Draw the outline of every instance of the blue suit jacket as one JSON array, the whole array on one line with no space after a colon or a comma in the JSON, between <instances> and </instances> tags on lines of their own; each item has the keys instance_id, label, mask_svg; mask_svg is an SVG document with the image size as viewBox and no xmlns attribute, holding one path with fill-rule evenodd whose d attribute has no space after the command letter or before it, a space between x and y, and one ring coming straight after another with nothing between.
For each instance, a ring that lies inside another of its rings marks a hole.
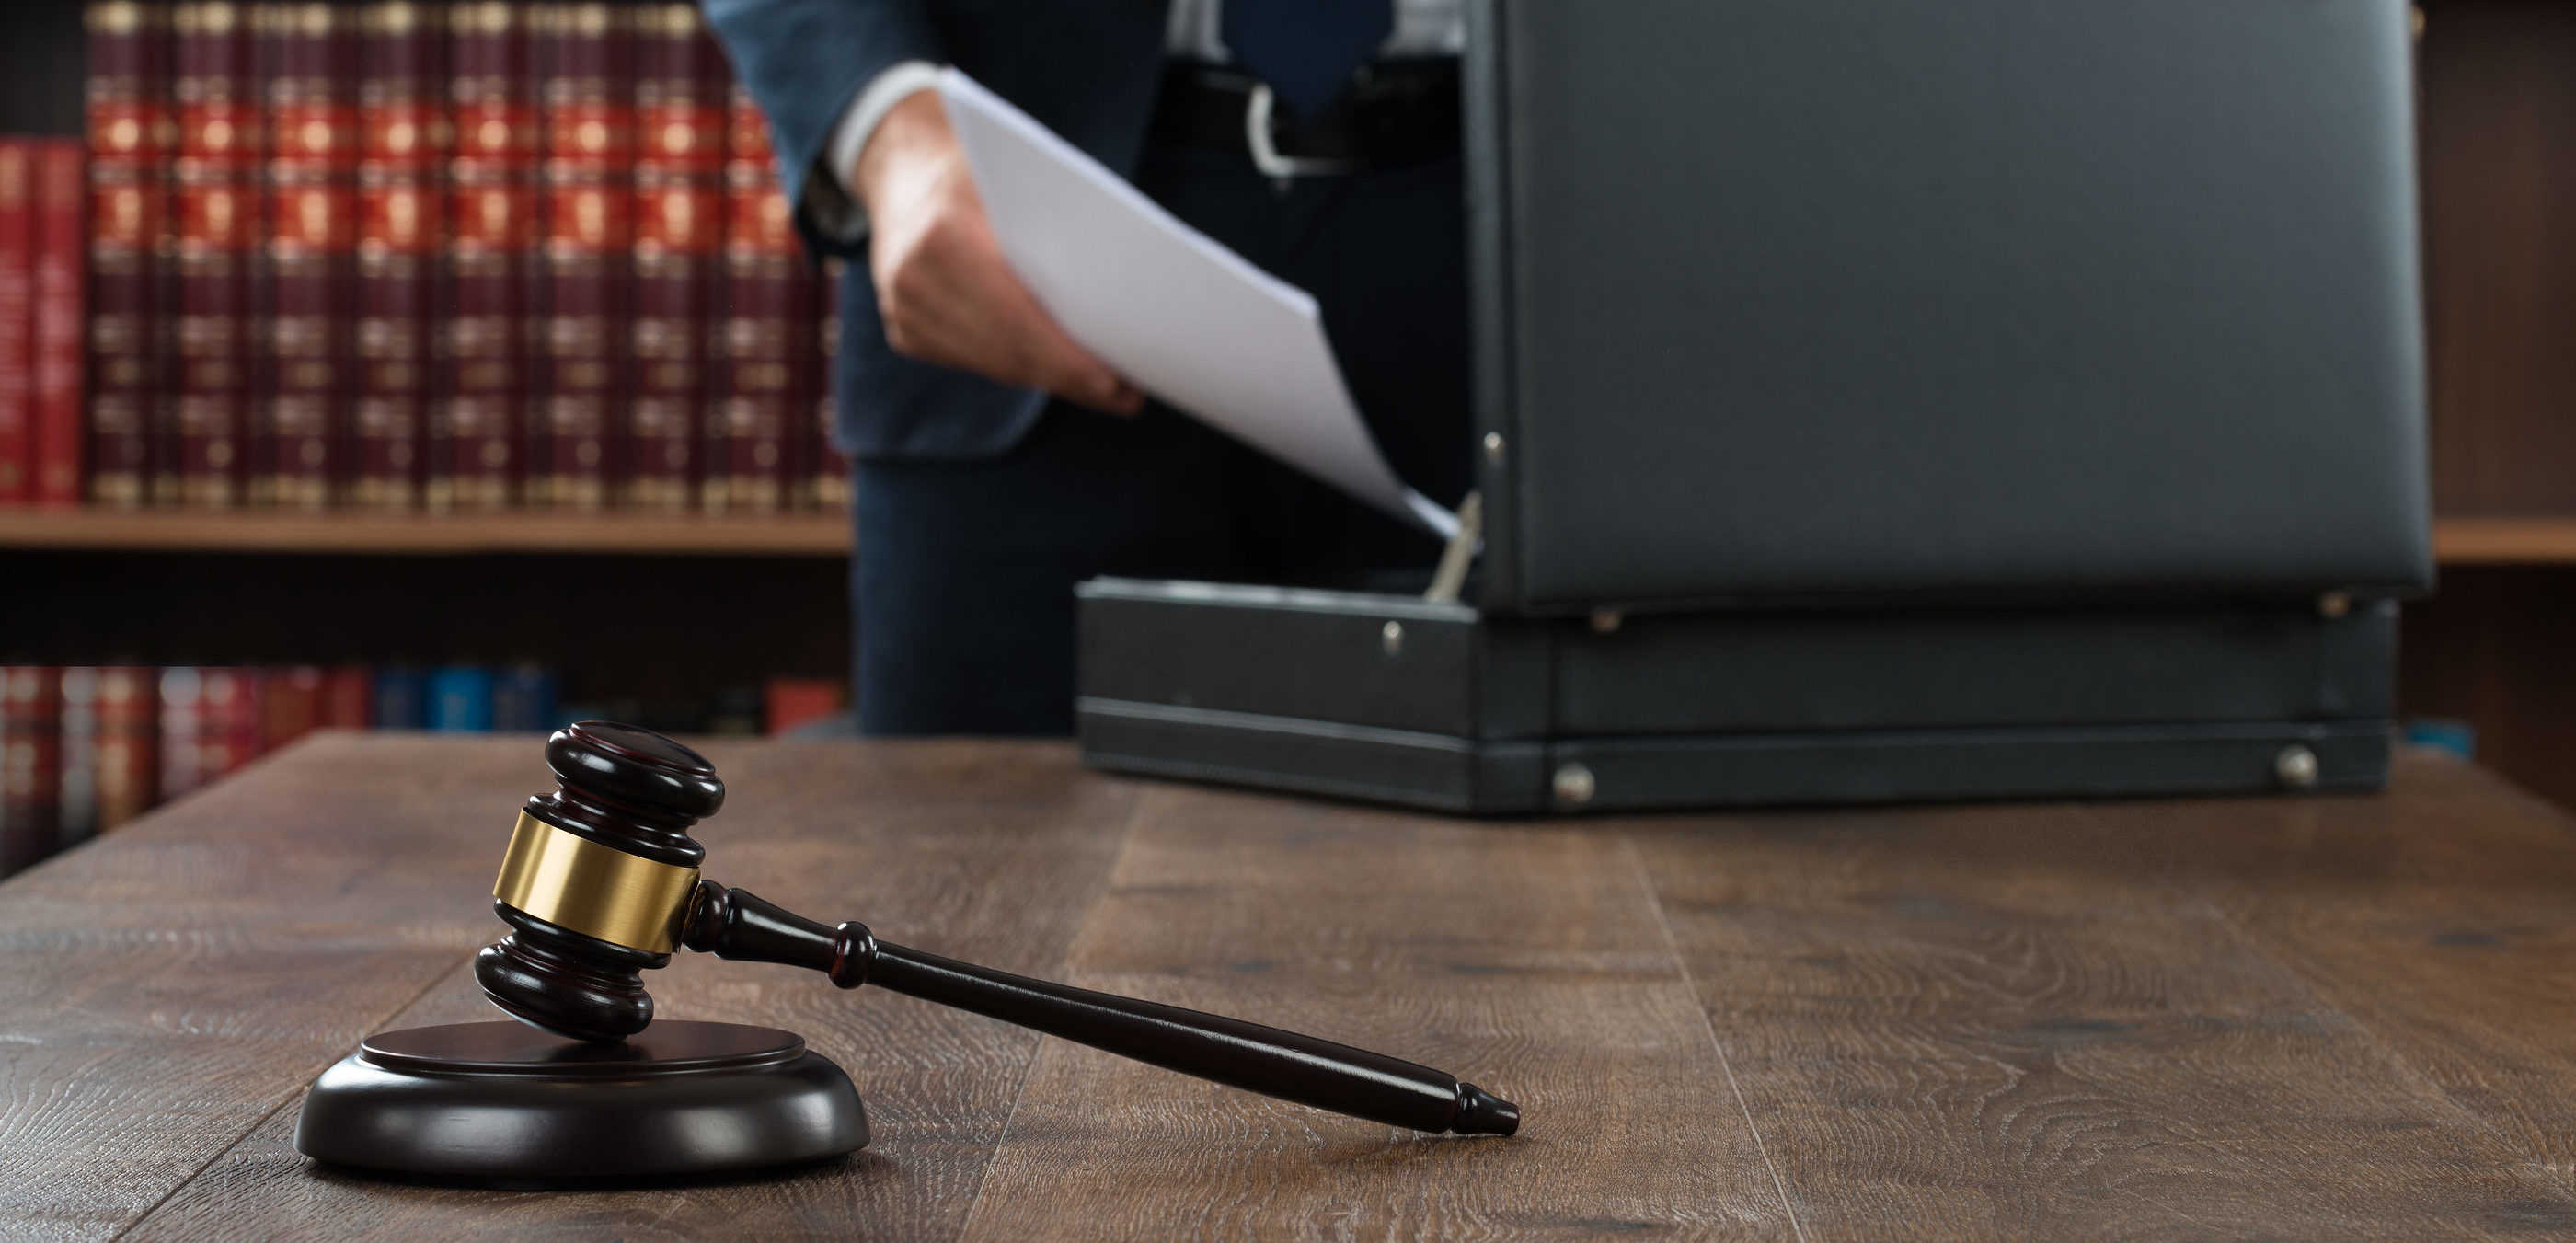
<instances>
[{"instance_id":1,"label":"blue suit jacket","mask_svg":"<svg viewBox=\"0 0 2576 1243\"><path fill-rule=\"evenodd\" d=\"M856 94L883 69L910 59L955 65L1115 170L1132 173L1159 83L1167 16L1165 0L704 0L704 8L742 79L767 114L786 192L807 242L826 254L851 251L822 236L804 209L804 193L840 117ZM1009 450L1036 419L1045 395L899 357L888 347L863 253L854 253L838 295L842 326L835 390L841 448L861 458L902 460L987 457Z\"/></svg>"}]
</instances>

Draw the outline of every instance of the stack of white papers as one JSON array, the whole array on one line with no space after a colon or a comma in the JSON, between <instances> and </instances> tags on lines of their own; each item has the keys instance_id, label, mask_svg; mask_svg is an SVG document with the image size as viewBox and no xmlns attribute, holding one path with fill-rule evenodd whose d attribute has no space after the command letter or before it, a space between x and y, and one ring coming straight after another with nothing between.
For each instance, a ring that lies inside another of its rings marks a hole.
<instances>
[{"instance_id":1,"label":"stack of white papers","mask_svg":"<svg viewBox=\"0 0 2576 1243\"><path fill-rule=\"evenodd\" d=\"M1448 539L1456 535L1457 517L1402 483L1376 446L1340 377L1312 295L1280 281L1174 217L1115 174L967 76L948 68L937 86L1002 250L1021 281L1070 337L1134 384L1176 407L1399 518Z\"/></svg>"}]
</instances>

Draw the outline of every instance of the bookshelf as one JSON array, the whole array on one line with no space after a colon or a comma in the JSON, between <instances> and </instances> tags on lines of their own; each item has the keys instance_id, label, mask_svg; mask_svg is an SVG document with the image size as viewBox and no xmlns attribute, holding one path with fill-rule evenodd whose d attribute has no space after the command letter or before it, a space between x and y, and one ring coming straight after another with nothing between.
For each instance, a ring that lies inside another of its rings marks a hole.
<instances>
[{"instance_id":1,"label":"bookshelf","mask_svg":"<svg viewBox=\"0 0 2576 1243\"><path fill-rule=\"evenodd\" d=\"M506 513L445 515L0 509L0 549L303 554L359 554L403 557L544 554L624 556L839 558L852 552L847 517L833 512L725 517L626 512L588 514ZM2445 568L2499 566L2576 566L2576 515L2563 518L2445 518L2436 523L2433 537L2438 560Z\"/></svg>"},{"instance_id":2,"label":"bookshelf","mask_svg":"<svg viewBox=\"0 0 2576 1243\"><path fill-rule=\"evenodd\" d=\"M2437 558L2443 567L2490 566L2576 566L2576 516L2557 518L2450 518L2437 522L2434 533Z\"/></svg>"},{"instance_id":3,"label":"bookshelf","mask_svg":"<svg viewBox=\"0 0 2576 1243\"><path fill-rule=\"evenodd\" d=\"M841 557L850 552L850 523L841 513L709 517L636 512L413 515L402 514L61 510L0 510L0 549L376 555L397 557L520 554L649 556Z\"/></svg>"}]
</instances>

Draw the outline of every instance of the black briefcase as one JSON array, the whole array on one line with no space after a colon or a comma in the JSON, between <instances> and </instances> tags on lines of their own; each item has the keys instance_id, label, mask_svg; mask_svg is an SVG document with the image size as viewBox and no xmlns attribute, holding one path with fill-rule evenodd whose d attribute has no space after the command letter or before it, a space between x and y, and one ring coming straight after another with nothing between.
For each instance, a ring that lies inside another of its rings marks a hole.
<instances>
[{"instance_id":1,"label":"black briefcase","mask_svg":"<svg viewBox=\"0 0 2576 1243\"><path fill-rule=\"evenodd\" d=\"M1102 580L1082 588L1079 723L1085 759L1097 766L1489 813L1900 799L2367 789L2385 780L2396 598L2430 585L2406 4L2157 6L2118 0L1891 5L1872 0L1568 4L1473 2L1466 70L1481 546L1464 590L1434 596Z\"/></svg>"}]
</instances>

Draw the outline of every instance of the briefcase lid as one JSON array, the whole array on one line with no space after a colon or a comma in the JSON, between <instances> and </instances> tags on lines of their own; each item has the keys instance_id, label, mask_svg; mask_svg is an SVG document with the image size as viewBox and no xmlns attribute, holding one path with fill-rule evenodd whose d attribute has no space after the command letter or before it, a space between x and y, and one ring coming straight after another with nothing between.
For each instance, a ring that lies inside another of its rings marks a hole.
<instances>
[{"instance_id":1,"label":"briefcase lid","mask_svg":"<svg viewBox=\"0 0 2576 1243\"><path fill-rule=\"evenodd\" d=\"M1501 613L1687 607L1763 601L2399 592L2429 583L2430 565L2406 3L2157 5L2125 0L1729 0L1630 0L1611 5L1480 0L1470 6L1467 103L1480 486L1487 507L1482 606Z\"/></svg>"}]
</instances>

